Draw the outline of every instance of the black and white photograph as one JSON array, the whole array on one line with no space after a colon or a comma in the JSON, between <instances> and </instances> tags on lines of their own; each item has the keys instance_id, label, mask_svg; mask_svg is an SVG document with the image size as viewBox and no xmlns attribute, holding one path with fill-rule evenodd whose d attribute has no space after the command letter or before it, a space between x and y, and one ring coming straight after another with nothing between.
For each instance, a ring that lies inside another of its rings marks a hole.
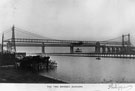
<instances>
[{"instance_id":1,"label":"black and white photograph","mask_svg":"<svg viewBox=\"0 0 135 91\"><path fill-rule=\"evenodd\" d=\"M48 91L71 91L71 89L78 91L79 89L83 89L86 91L126 91L132 91L135 87L135 0L0 0L0 88L24 91L46 91L45 88ZM104 90L100 89L104 87Z\"/></svg>"}]
</instances>

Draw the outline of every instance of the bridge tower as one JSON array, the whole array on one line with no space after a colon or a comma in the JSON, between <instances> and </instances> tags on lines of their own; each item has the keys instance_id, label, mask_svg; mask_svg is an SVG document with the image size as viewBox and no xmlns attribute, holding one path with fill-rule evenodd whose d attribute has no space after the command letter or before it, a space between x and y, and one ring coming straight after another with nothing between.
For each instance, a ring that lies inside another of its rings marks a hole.
<instances>
[{"instance_id":1,"label":"bridge tower","mask_svg":"<svg viewBox=\"0 0 135 91\"><path fill-rule=\"evenodd\" d=\"M128 36L128 42L127 49L127 53L131 53L131 43L130 38L130 34L126 35Z\"/></svg>"},{"instance_id":2,"label":"bridge tower","mask_svg":"<svg viewBox=\"0 0 135 91\"><path fill-rule=\"evenodd\" d=\"M126 34L128 35L122 35L122 46L126 45L125 44L125 37L128 36L127 45L130 46L131 46L130 35L131 34Z\"/></svg>"},{"instance_id":3,"label":"bridge tower","mask_svg":"<svg viewBox=\"0 0 135 91\"><path fill-rule=\"evenodd\" d=\"M122 53L125 52L125 46L124 48L125 44L124 39L124 35L122 35L122 46L121 51Z\"/></svg>"},{"instance_id":4,"label":"bridge tower","mask_svg":"<svg viewBox=\"0 0 135 91\"><path fill-rule=\"evenodd\" d=\"M13 24L12 31L12 38L11 38L12 50L14 52L16 52L16 48L15 41L15 28Z\"/></svg>"},{"instance_id":5,"label":"bridge tower","mask_svg":"<svg viewBox=\"0 0 135 91\"><path fill-rule=\"evenodd\" d=\"M122 52L125 52L128 53L126 52L130 53L131 42L130 39L130 34L125 35L122 35ZM125 37L127 36L128 38L127 42L125 42ZM127 46L124 45L127 44Z\"/></svg>"}]
</instances>

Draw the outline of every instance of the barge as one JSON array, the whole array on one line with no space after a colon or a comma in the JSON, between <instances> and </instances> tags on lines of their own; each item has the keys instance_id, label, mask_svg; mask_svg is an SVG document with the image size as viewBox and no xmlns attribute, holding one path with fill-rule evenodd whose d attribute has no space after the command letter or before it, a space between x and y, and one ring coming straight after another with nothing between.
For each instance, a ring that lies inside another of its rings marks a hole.
<instances>
[{"instance_id":1,"label":"barge","mask_svg":"<svg viewBox=\"0 0 135 91\"><path fill-rule=\"evenodd\" d=\"M19 54L21 53L17 54L17 53L3 52L5 53L0 53L0 66L6 66L11 65L15 66L16 69L20 69L22 70L29 71L38 72L44 70L51 70L56 68L57 67L57 63L56 62L51 60L49 56L26 56L23 52L23 55Z\"/></svg>"},{"instance_id":2,"label":"barge","mask_svg":"<svg viewBox=\"0 0 135 91\"><path fill-rule=\"evenodd\" d=\"M39 56L26 56L22 58L17 60L15 63L16 68L19 69L25 70L28 71L38 72L44 70L48 70L53 69L57 67L57 63L54 61L50 60L50 57L48 56L43 56L45 57Z\"/></svg>"}]
</instances>

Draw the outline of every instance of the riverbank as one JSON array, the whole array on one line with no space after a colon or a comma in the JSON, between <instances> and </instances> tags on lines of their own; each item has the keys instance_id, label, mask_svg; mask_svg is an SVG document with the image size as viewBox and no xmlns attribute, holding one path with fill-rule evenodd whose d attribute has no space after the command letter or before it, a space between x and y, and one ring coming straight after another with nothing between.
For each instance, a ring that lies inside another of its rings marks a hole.
<instances>
[{"instance_id":1,"label":"riverbank","mask_svg":"<svg viewBox=\"0 0 135 91\"><path fill-rule=\"evenodd\" d=\"M15 69L13 66L7 66L3 67L0 67L0 83L66 83L55 79L53 79L51 78L38 75L37 73L27 72Z\"/></svg>"}]
</instances>

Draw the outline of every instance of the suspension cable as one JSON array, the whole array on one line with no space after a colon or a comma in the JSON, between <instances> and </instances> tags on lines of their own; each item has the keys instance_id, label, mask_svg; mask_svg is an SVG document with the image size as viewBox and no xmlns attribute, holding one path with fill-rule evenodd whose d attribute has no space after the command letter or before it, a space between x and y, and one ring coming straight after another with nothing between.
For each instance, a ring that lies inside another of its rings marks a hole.
<instances>
[{"instance_id":1,"label":"suspension cable","mask_svg":"<svg viewBox=\"0 0 135 91\"><path fill-rule=\"evenodd\" d=\"M39 37L43 38L50 39L50 38L39 35L25 30L23 29L17 28L16 26L17 31L30 35L34 37L40 38Z\"/></svg>"}]
</instances>

